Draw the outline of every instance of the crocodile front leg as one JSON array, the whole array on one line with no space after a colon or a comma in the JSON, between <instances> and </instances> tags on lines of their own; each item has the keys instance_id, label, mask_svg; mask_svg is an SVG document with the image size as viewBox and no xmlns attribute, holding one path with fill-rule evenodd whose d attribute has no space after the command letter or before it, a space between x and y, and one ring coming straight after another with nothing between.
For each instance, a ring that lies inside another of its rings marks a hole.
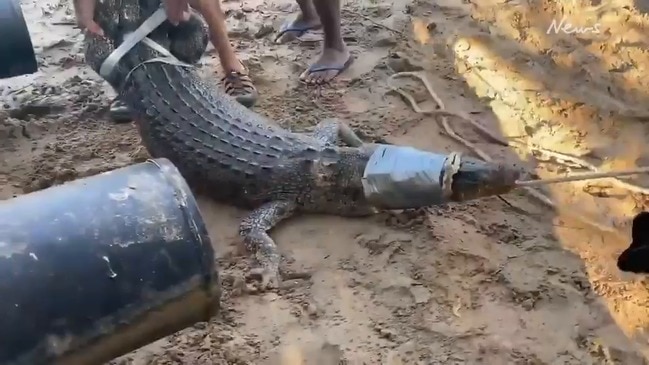
<instances>
[{"instance_id":1,"label":"crocodile front leg","mask_svg":"<svg viewBox=\"0 0 649 365\"><path fill-rule=\"evenodd\" d=\"M352 129L345 123L335 118L328 118L330 119L325 119L316 125L312 133L312 136L323 144L328 144L335 145L340 141L352 147L361 147L364 143Z\"/></svg>"},{"instance_id":2,"label":"crocodile front leg","mask_svg":"<svg viewBox=\"0 0 649 365\"><path fill-rule=\"evenodd\" d=\"M241 221L239 232L243 239L244 244L249 253L254 254L260 267L251 270L249 274L261 275L261 284L262 288L274 288L279 287L280 282L279 267L281 256L275 243L267 233L276 225L283 220L291 216L295 210L296 204L290 201L276 201L267 203L256 209Z\"/></svg>"}]
</instances>

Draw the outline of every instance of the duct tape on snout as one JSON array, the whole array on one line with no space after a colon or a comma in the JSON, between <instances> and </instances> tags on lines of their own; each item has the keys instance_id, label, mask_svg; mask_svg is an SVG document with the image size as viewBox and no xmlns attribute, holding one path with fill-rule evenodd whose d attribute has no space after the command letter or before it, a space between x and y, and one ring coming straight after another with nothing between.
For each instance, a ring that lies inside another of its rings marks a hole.
<instances>
[{"instance_id":1,"label":"duct tape on snout","mask_svg":"<svg viewBox=\"0 0 649 365\"><path fill-rule=\"evenodd\" d=\"M442 204L448 202L451 194L452 177L458 171L461 160L461 155L454 153L444 155L418 150L411 147L388 145L380 145L371 156L365 168L362 183L366 199L375 206L386 209L401 209L414 208Z\"/></svg>"}]
</instances>

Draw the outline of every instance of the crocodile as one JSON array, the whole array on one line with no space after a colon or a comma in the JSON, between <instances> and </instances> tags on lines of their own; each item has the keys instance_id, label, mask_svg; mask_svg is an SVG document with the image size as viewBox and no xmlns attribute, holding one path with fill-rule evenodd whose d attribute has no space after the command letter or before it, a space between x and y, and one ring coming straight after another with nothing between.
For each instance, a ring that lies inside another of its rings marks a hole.
<instances>
[{"instance_id":1,"label":"crocodile","mask_svg":"<svg viewBox=\"0 0 649 365\"><path fill-rule=\"evenodd\" d=\"M207 45L207 34L202 19L194 13L189 21L176 28L165 21L147 36L184 63L165 60L160 52L142 42L135 44L120 60L109 74L101 76L114 88L135 114L135 121L145 148L155 158L167 158L175 164L192 188L221 202L252 210L241 222L239 232L247 250L256 258L258 265L249 272L261 277L262 287L275 287L281 283L279 250L268 232L278 224L298 212L331 214L343 216L367 216L394 207L368 198L364 177L369 161L383 145L363 142L347 124L335 119L322 120L310 133L294 133L281 128L265 117L246 108L199 76L194 68L185 64L197 62ZM160 7L159 0L100 0L95 11L95 21L104 29L105 37L86 35L85 62L99 74L106 57ZM452 175L449 201L460 201L509 192L519 175L517 169L463 157Z\"/></svg>"}]
</instances>

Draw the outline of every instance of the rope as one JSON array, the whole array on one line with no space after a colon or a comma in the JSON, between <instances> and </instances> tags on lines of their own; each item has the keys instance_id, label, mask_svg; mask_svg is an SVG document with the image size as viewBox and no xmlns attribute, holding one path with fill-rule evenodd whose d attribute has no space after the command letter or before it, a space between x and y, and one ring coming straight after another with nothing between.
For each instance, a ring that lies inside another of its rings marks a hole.
<instances>
[{"instance_id":1,"label":"rope","mask_svg":"<svg viewBox=\"0 0 649 365\"><path fill-rule=\"evenodd\" d=\"M649 167L644 167L632 170L613 172L601 172L594 166L579 158L548 150L523 142L505 140L465 114L453 112L446 110L444 103L434 90L430 82L422 72L399 72L390 76L387 81L387 85L390 89L403 97L410 105L416 113L425 114L440 117L442 126L449 137L463 145L483 160L487 162L493 162L493 158L476 146L458 135L453 129L448 121L448 117L453 117L470 124L482 135L490 141L499 145L513 147L512 143L522 145L533 151L572 162L594 171L590 173L576 174L571 176L555 178L524 181L517 181L515 186L523 188L526 192L539 201L549 207L556 210L557 206L551 199L532 187L557 183L605 178L612 178L616 185L630 191L649 195L649 189L627 183L615 178L617 177L645 173L649 173ZM406 77L416 78L423 83L428 93L437 104L440 109L432 110L423 110L412 96L393 84L393 79ZM617 230L613 227L596 222L567 209L565 213L581 221L602 231L617 233Z\"/></svg>"}]
</instances>

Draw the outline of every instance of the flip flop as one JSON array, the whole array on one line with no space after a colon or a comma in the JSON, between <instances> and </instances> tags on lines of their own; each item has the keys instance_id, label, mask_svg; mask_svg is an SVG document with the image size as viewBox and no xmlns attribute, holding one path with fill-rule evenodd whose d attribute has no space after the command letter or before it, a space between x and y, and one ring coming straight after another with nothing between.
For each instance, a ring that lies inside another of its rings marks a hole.
<instances>
[{"instance_id":1,"label":"flip flop","mask_svg":"<svg viewBox=\"0 0 649 365\"><path fill-rule=\"evenodd\" d=\"M338 71L334 76L325 82L325 83L333 81L337 77L347 69L348 69L350 65L354 62L354 58L351 54L346 62L341 66L318 66L312 65L301 75L300 80L305 81L302 79L309 75L315 72L330 71Z\"/></svg>"},{"instance_id":2,"label":"flip flop","mask_svg":"<svg viewBox=\"0 0 649 365\"><path fill-rule=\"evenodd\" d=\"M280 38L287 33L291 32L295 32L296 34L294 38L295 39L299 38L305 34L309 31L318 29L322 27L321 25L309 26L305 25L301 27L299 26L293 26L292 24L295 20L289 20L284 23L280 28L274 40L276 44Z\"/></svg>"}]
</instances>

